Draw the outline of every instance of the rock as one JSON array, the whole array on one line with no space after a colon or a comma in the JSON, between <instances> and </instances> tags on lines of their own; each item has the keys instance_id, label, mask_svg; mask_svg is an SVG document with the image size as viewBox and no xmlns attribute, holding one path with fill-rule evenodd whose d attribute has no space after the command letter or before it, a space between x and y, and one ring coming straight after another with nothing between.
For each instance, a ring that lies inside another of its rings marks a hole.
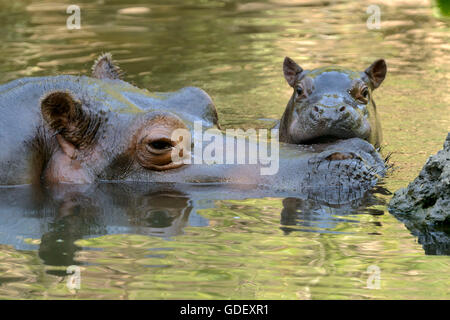
<instances>
[{"instance_id":1,"label":"rock","mask_svg":"<svg viewBox=\"0 0 450 320\"><path fill-rule=\"evenodd\" d=\"M449 133L444 144L444 148L434 155L429 158L417 178L409 184L407 188L401 189L396 192L390 202L389 207L389 211L413 220L421 224L430 225L445 223L450 223L450 133Z\"/></svg>"},{"instance_id":2,"label":"rock","mask_svg":"<svg viewBox=\"0 0 450 320\"><path fill-rule=\"evenodd\" d=\"M396 191L389 204L389 211L406 225L413 234L418 236L420 242L424 247L426 253L435 254L450 254L450 133L449 131L443 149L429 158L416 179L405 188Z\"/></svg>"}]
</instances>

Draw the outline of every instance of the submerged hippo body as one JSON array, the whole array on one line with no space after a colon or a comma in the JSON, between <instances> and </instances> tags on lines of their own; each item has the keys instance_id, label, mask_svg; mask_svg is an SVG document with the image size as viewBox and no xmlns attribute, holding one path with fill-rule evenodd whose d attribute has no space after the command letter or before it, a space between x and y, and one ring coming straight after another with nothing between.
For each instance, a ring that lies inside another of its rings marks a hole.
<instances>
[{"instance_id":1,"label":"submerged hippo body","mask_svg":"<svg viewBox=\"0 0 450 320\"><path fill-rule=\"evenodd\" d=\"M172 133L178 129L192 131L194 121L201 120L204 129L218 127L217 114L211 98L199 88L186 88L173 93L152 94L145 90L137 88L119 79L108 56L96 62L93 74L94 78L88 77L63 76L19 79L0 87L0 185L69 183L84 184L99 181L128 181L178 183L222 183L255 185L263 188L310 193L318 198L325 197L330 187L335 189L331 192L354 191L355 197L372 187L384 172L384 163L371 145L360 139L351 139L315 146L280 145L278 171L273 175L261 175L261 164L188 164L172 161L172 151L179 151L180 140L173 140ZM253 142L246 140L248 146ZM336 154L345 156L335 158Z\"/></svg>"},{"instance_id":2,"label":"submerged hippo body","mask_svg":"<svg viewBox=\"0 0 450 320\"><path fill-rule=\"evenodd\" d=\"M338 67L328 67L311 70L304 70L291 59L286 56L283 67L285 78L294 91L279 124L280 134L280 141L297 144L306 144L357 137L368 141L376 147L379 147L382 139L381 127L372 93L383 81L387 70L385 61L381 59L376 61L363 72L357 72Z\"/></svg>"}]
</instances>

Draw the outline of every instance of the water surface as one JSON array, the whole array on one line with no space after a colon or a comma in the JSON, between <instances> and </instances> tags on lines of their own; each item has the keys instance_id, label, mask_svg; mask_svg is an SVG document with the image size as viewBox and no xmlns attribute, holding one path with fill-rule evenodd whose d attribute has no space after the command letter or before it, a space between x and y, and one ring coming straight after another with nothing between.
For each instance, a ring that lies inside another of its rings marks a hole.
<instances>
[{"instance_id":1,"label":"water surface","mask_svg":"<svg viewBox=\"0 0 450 320\"><path fill-rule=\"evenodd\" d=\"M288 55L306 69L332 64L362 70L380 56L387 60L389 72L385 82L374 93L384 132L383 154L393 153L391 159L396 169L371 193L361 199L336 205L308 199L301 195L265 194L249 190L212 188L102 185L85 190L34 190L29 187L0 189L0 297L36 299L62 298L247 299L412 299L449 298L450 260L439 248L423 245L405 226L388 212L386 206L392 192L407 185L418 173L428 156L440 150L450 126L449 63L449 22L435 13L427 1L370 1L381 8L381 29L371 31L366 27L367 5L359 1L272 0L268 1L168 1L81 1L81 30L66 30L68 1L0 1L0 83L21 77L66 74L88 74L93 60L102 52L111 52L126 72L125 80L153 91L173 91L185 86L199 86L209 93L217 106L223 128L271 127L280 117L292 92L282 76L282 60ZM66 286L66 268L69 264L81 266L81 289L72 293ZM381 289L367 288L370 266L378 266L381 272Z\"/></svg>"}]
</instances>

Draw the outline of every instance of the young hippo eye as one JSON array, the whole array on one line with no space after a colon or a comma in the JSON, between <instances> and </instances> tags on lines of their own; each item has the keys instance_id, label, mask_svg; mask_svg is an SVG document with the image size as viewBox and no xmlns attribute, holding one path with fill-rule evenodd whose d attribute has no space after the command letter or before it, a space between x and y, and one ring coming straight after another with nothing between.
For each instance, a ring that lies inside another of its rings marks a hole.
<instances>
[{"instance_id":1,"label":"young hippo eye","mask_svg":"<svg viewBox=\"0 0 450 320\"><path fill-rule=\"evenodd\" d=\"M303 95L304 91L302 87L298 86L296 89L297 95L299 96Z\"/></svg>"},{"instance_id":2,"label":"young hippo eye","mask_svg":"<svg viewBox=\"0 0 450 320\"><path fill-rule=\"evenodd\" d=\"M369 95L369 92L367 87L363 89L361 94L364 99L367 99Z\"/></svg>"},{"instance_id":3,"label":"young hippo eye","mask_svg":"<svg viewBox=\"0 0 450 320\"><path fill-rule=\"evenodd\" d=\"M369 95L369 90L367 87L363 87L362 90L356 87L349 91L349 92L354 98L356 100L364 104L366 104L368 103Z\"/></svg>"}]
</instances>

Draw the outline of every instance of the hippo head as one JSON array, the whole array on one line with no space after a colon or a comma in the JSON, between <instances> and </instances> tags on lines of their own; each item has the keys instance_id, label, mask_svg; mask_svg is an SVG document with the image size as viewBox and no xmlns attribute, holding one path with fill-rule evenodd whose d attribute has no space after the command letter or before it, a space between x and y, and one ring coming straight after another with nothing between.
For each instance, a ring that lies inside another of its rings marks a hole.
<instances>
[{"instance_id":1,"label":"hippo head","mask_svg":"<svg viewBox=\"0 0 450 320\"><path fill-rule=\"evenodd\" d=\"M57 144L53 145L54 150L51 154L44 173L44 180L48 182L87 183L100 179L115 180L125 176L130 172L159 171L177 168L183 165L181 161L173 162L173 154L182 152L180 140L173 140L173 134L177 129L188 130L183 121L176 115L172 113L159 111L151 111L134 114L121 114L91 107L86 99L76 99L72 93L63 91L57 91L47 94L41 101L42 117L55 134Z\"/></svg>"},{"instance_id":2,"label":"hippo head","mask_svg":"<svg viewBox=\"0 0 450 320\"><path fill-rule=\"evenodd\" d=\"M363 72L350 71L339 67L328 67L316 69L310 71L304 70L290 58L285 57L283 68L285 78L294 91L291 99L280 123L280 135L283 142L299 144L307 144L319 142L328 142L338 139L344 139L356 137L366 140L378 147L381 142L381 129L377 117L375 104L372 97L372 91L380 86L385 77L387 69L385 61L381 59L374 62Z\"/></svg>"}]
</instances>

